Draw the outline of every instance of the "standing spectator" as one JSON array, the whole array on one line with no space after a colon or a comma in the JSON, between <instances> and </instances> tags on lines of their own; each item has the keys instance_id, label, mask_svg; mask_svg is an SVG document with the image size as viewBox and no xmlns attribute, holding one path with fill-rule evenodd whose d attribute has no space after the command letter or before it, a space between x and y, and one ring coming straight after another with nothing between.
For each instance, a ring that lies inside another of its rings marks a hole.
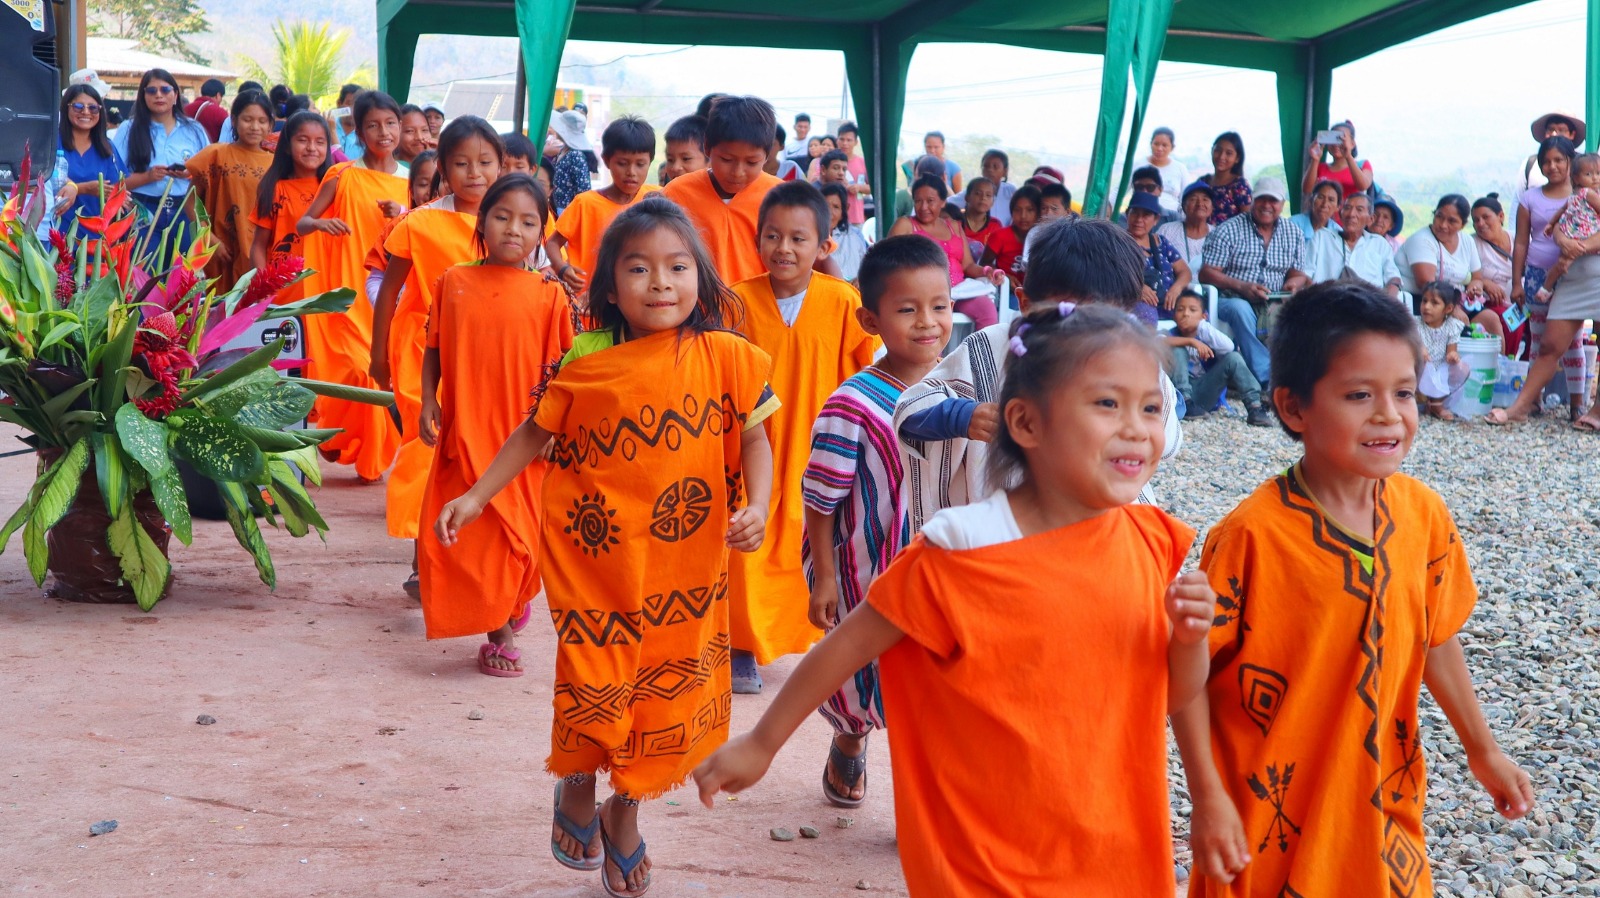
<instances>
[{"instance_id":1,"label":"standing spectator","mask_svg":"<svg viewBox=\"0 0 1600 898\"><path fill-rule=\"evenodd\" d=\"M1203 261L1203 252L1206 240L1212 229L1209 219L1213 210L1213 191L1208 184L1198 181L1183 189L1182 198L1183 220L1159 225L1156 232L1178 250L1180 256L1192 272L1198 272Z\"/></svg>"},{"instance_id":2,"label":"standing spectator","mask_svg":"<svg viewBox=\"0 0 1600 898\"><path fill-rule=\"evenodd\" d=\"M1475 243L1464 234L1463 230L1470 216L1470 206L1464 196L1451 194L1441 198L1437 205L1431 224L1410 237L1396 254L1395 262L1400 272L1403 289L1420 299L1420 287L1436 280L1456 287L1468 294L1482 294L1481 264Z\"/></svg>"},{"instance_id":3,"label":"standing spectator","mask_svg":"<svg viewBox=\"0 0 1600 898\"><path fill-rule=\"evenodd\" d=\"M103 102L98 92L89 84L74 84L64 92L60 110L58 140L67 161L69 179L77 186L75 203L63 213L58 226L63 232L68 231L77 216L96 216L100 214L106 192L128 175L127 166L107 136Z\"/></svg>"},{"instance_id":4,"label":"standing spectator","mask_svg":"<svg viewBox=\"0 0 1600 898\"><path fill-rule=\"evenodd\" d=\"M361 156L363 151L358 128L353 117L353 108L356 98L363 90L359 84L347 83L341 87L338 95L337 106L329 118L330 124L334 130L337 145L346 156L353 159Z\"/></svg>"},{"instance_id":5,"label":"standing spectator","mask_svg":"<svg viewBox=\"0 0 1600 898\"><path fill-rule=\"evenodd\" d=\"M1160 319L1172 319L1172 310L1178 297L1189 285L1193 274L1173 245L1154 231L1162 211L1157 196L1141 192L1132 195L1126 215L1126 230L1145 253L1144 284L1140 299L1133 309L1140 320L1153 326Z\"/></svg>"},{"instance_id":6,"label":"standing spectator","mask_svg":"<svg viewBox=\"0 0 1600 898\"><path fill-rule=\"evenodd\" d=\"M1348 120L1334 125L1330 128L1341 136L1341 143L1326 145L1313 141L1308 148L1310 163L1306 168L1302 184L1302 192L1312 194L1321 181L1332 181L1339 185L1341 197L1369 190L1373 183L1373 173L1369 162L1358 159L1353 125Z\"/></svg>"},{"instance_id":7,"label":"standing spectator","mask_svg":"<svg viewBox=\"0 0 1600 898\"><path fill-rule=\"evenodd\" d=\"M793 181L801 178L802 172L799 166L786 155L783 151L787 143L787 134L781 125L776 125L774 144L764 168L766 172L784 181Z\"/></svg>"},{"instance_id":8,"label":"standing spectator","mask_svg":"<svg viewBox=\"0 0 1600 898\"><path fill-rule=\"evenodd\" d=\"M1384 290L1392 297L1398 298L1402 276L1395 263L1393 249L1385 238L1365 230L1371 219L1372 199L1365 193L1356 193L1345 197L1339 213L1346 224L1342 231L1330 226L1316 231L1309 249L1312 281L1318 283L1343 279L1357 279Z\"/></svg>"},{"instance_id":9,"label":"standing spectator","mask_svg":"<svg viewBox=\"0 0 1600 898\"><path fill-rule=\"evenodd\" d=\"M941 160L945 165L945 176L947 191L956 194L961 194L964 189L963 173L960 166L952 160L946 159L945 154L946 144L944 135L938 131L931 131L926 134L924 140L925 153Z\"/></svg>"},{"instance_id":10,"label":"standing spectator","mask_svg":"<svg viewBox=\"0 0 1600 898\"><path fill-rule=\"evenodd\" d=\"M1517 179L1520 192L1543 186L1546 182L1542 175L1542 143L1549 138L1558 136L1567 139L1575 148L1584 142L1586 135L1586 125L1582 118L1564 111L1556 111L1540 116L1531 123L1530 130L1534 140L1541 143L1541 152L1530 156L1525 161Z\"/></svg>"},{"instance_id":11,"label":"standing spectator","mask_svg":"<svg viewBox=\"0 0 1600 898\"><path fill-rule=\"evenodd\" d=\"M1009 156L999 149L989 149L984 153L981 162L983 176L996 185L991 214L1004 226L1010 227L1010 201L1017 188L1008 182L1009 172Z\"/></svg>"},{"instance_id":12,"label":"standing spectator","mask_svg":"<svg viewBox=\"0 0 1600 898\"><path fill-rule=\"evenodd\" d=\"M276 84L267 93L273 117L272 133L276 133L281 130L283 122L289 114L289 106L293 94L286 85Z\"/></svg>"},{"instance_id":13,"label":"standing spectator","mask_svg":"<svg viewBox=\"0 0 1600 898\"><path fill-rule=\"evenodd\" d=\"M1150 153L1147 158L1148 164L1159 172L1161 182L1167 189L1158 197L1163 208L1172 213L1178 213L1180 209L1178 190L1188 182L1187 170L1184 165L1171 157L1171 153L1175 146L1175 135L1173 129L1163 126L1153 130L1150 142Z\"/></svg>"},{"instance_id":14,"label":"standing spectator","mask_svg":"<svg viewBox=\"0 0 1600 898\"><path fill-rule=\"evenodd\" d=\"M1469 301L1462 310L1472 322L1481 324L1492 333L1499 332L1504 338L1503 354L1515 357L1519 355L1527 324L1521 321L1516 329L1507 327L1506 315L1510 312L1513 277L1513 239L1505 227L1505 212L1496 193L1490 193L1474 202L1471 210L1475 242L1481 264L1480 273L1484 289L1484 300L1481 308L1473 308Z\"/></svg>"},{"instance_id":15,"label":"standing spectator","mask_svg":"<svg viewBox=\"0 0 1600 898\"><path fill-rule=\"evenodd\" d=\"M166 267L173 253L185 252L193 238L193 224L185 218L186 197L192 185L183 164L210 143L203 127L182 112L182 96L176 79L164 69L149 69L141 78L131 121L116 131L111 141L132 172L127 180L132 197L151 217L142 229L152 234L150 246L163 246L157 258L158 267Z\"/></svg>"},{"instance_id":16,"label":"standing spectator","mask_svg":"<svg viewBox=\"0 0 1600 898\"><path fill-rule=\"evenodd\" d=\"M268 96L254 91L237 95L230 111L237 139L231 144L216 143L201 150L189 160L188 169L192 179L192 195L202 203L210 219L216 250L206 269L207 276L220 279L223 286L230 287L253 266L250 258L255 228L249 215L258 198L260 182L273 161L273 154L262 147L272 132L273 112Z\"/></svg>"},{"instance_id":17,"label":"standing spectator","mask_svg":"<svg viewBox=\"0 0 1600 898\"><path fill-rule=\"evenodd\" d=\"M1270 384L1270 357L1258 329L1258 316L1252 303L1267 304L1270 294L1296 291L1308 283L1304 238L1299 229L1281 220L1280 214L1288 189L1279 178L1264 177L1257 180L1248 214L1232 217L1212 231L1207 240L1200 281L1214 285L1224 294L1218 304L1218 320L1228 325L1248 367L1262 384Z\"/></svg>"},{"instance_id":18,"label":"standing spectator","mask_svg":"<svg viewBox=\"0 0 1600 898\"><path fill-rule=\"evenodd\" d=\"M200 95L184 107L185 114L199 122L205 129L212 143L220 141L223 125L229 118L229 113L222 103L225 92L225 85L220 79L212 78L207 80L202 84Z\"/></svg>"},{"instance_id":19,"label":"standing spectator","mask_svg":"<svg viewBox=\"0 0 1600 898\"><path fill-rule=\"evenodd\" d=\"M577 194L591 189L590 173L585 154L593 150L585 132L586 118L580 113L570 110L552 116L547 143L547 154L551 148L555 148L554 177L551 198L551 211L559 218L561 213Z\"/></svg>"},{"instance_id":20,"label":"standing spectator","mask_svg":"<svg viewBox=\"0 0 1600 898\"><path fill-rule=\"evenodd\" d=\"M871 188L867 178L867 166L864 158L855 152L859 142L859 127L852 121L847 121L840 124L837 130L838 150L848 157L848 177L846 188L850 195L850 203L848 211L851 224L860 225L865 221L863 196L871 194Z\"/></svg>"},{"instance_id":21,"label":"standing spectator","mask_svg":"<svg viewBox=\"0 0 1600 898\"><path fill-rule=\"evenodd\" d=\"M795 116L793 124L793 136L785 142L784 149L785 154L791 157L803 153L808 145L808 137L811 126L811 117L805 113L801 113Z\"/></svg>"},{"instance_id":22,"label":"standing spectator","mask_svg":"<svg viewBox=\"0 0 1600 898\"><path fill-rule=\"evenodd\" d=\"M1218 225L1246 211L1251 205L1253 199L1250 186L1244 177L1245 154L1242 139L1236 132L1229 131L1219 135L1213 143L1211 153L1214 171L1199 178L1213 189L1213 210L1210 220L1211 224ZM1246 351L1247 361L1250 354Z\"/></svg>"}]
</instances>

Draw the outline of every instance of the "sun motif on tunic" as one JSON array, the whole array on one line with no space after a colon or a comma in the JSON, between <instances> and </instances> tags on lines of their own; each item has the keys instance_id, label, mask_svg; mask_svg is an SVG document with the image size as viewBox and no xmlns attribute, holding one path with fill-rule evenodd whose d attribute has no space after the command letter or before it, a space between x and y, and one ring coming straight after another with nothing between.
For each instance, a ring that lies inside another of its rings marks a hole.
<instances>
[{"instance_id":1,"label":"sun motif on tunic","mask_svg":"<svg viewBox=\"0 0 1600 898\"><path fill-rule=\"evenodd\" d=\"M606 498L597 491L593 496L586 493L579 499L573 500L573 509L566 512L569 522L563 533L574 536L573 543L585 554L597 557L603 552L609 554L612 546L620 543L616 536L621 529L611 521L617 513L615 509L608 508Z\"/></svg>"}]
</instances>

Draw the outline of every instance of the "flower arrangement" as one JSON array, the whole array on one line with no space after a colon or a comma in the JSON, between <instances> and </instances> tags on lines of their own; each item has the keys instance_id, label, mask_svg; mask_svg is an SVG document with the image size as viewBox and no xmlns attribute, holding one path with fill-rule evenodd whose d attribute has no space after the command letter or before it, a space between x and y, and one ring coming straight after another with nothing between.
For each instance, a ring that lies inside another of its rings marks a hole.
<instances>
[{"instance_id":1,"label":"flower arrangement","mask_svg":"<svg viewBox=\"0 0 1600 898\"><path fill-rule=\"evenodd\" d=\"M314 530L324 539L328 527L300 480L321 484L316 447L340 431L296 428L310 413L318 395L381 405L392 403L391 394L294 377L286 373L304 363L279 359L284 339L252 350L226 347L258 321L347 310L355 292L342 289L281 306L270 302L281 290L308 275L297 257L278 260L230 285L206 280L202 272L214 245L205 226L183 254L166 236L136 227L138 211L122 187L111 188L99 216L77 218L66 233L51 230L43 241L27 221L37 217L43 189L29 191L26 172L0 215L0 419L28 432L23 441L39 453L40 473L22 504L0 528L0 553L19 528L29 571L41 587L48 570L62 578L63 552L79 551L50 534L74 508L82 485L92 485L104 504L104 545L85 545L80 551L115 557L115 575L146 611L162 598L172 571L164 550L167 532L189 545L193 530L179 462L217 484L234 537L251 555L263 584L275 587L275 571L257 517L298 537ZM160 514L137 515L135 506L152 502Z\"/></svg>"}]
</instances>

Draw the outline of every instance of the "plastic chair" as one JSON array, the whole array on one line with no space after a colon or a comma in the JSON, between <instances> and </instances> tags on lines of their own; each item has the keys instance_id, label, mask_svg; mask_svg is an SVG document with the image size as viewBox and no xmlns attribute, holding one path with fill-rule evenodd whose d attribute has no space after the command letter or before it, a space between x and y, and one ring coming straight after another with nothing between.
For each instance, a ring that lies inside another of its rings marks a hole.
<instances>
[{"instance_id":1,"label":"plastic chair","mask_svg":"<svg viewBox=\"0 0 1600 898\"><path fill-rule=\"evenodd\" d=\"M949 356L970 336L976 331L976 325L972 318L962 313L952 313L951 339L943 351L943 355Z\"/></svg>"}]
</instances>

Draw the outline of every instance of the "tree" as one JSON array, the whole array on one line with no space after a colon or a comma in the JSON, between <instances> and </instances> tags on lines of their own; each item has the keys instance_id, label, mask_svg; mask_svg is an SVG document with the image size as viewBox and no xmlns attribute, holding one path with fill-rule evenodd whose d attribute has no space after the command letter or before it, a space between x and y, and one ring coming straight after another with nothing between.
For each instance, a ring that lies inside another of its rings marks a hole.
<instances>
[{"instance_id":1,"label":"tree","mask_svg":"<svg viewBox=\"0 0 1600 898\"><path fill-rule=\"evenodd\" d=\"M90 32L97 35L137 40L142 49L148 52L169 54L197 64L208 64L209 60L190 46L184 36L211 32L211 26L203 10L192 0L97 0L89 6Z\"/></svg>"},{"instance_id":2,"label":"tree","mask_svg":"<svg viewBox=\"0 0 1600 898\"><path fill-rule=\"evenodd\" d=\"M245 58L241 64L245 77L259 81L265 85L284 84L294 93L308 95L321 105L330 105L342 83L351 82L371 87L375 80L371 68L363 64L341 76L344 48L350 37L349 29L332 29L328 23L314 24L298 21L287 25L279 21L272 26L276 46L270 67L254 59Z\"/></svg>"}]
</instances>

